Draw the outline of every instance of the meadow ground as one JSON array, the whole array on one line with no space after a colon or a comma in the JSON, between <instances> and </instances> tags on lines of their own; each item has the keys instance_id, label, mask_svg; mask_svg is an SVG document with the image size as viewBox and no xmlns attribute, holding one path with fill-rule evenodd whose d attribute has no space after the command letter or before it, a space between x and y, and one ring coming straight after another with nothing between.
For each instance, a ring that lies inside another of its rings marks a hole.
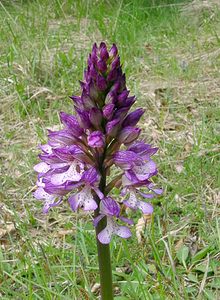
<instances>
[{"instance_id":1,"label":"meadow ground","mask_svg":"<svg viewBox=\"0 0 220 300\"><path fill-rule=\"evenodd\" d=\"M78 80L82 78L88 54L94 41L105 41L109 44L116 42L120 51L128 87L138 100L136 106L147 108L141 124L143 130L142 137L161 149L156 158L160 171L157 181L165 190L164 195L154 201L155 212L152 219L146 217L146 224L142 228L142 234L136 238L137 228L133 227L133 238L127 241L115 238L111 244L115 298L119 300L166 299L220 299L220 230L219 226L220 204L219 178L220 94L220 13L218 1L193 1L194 5L185 1L122 1L78 1L41 0L35 1L0 1L0 78L1 142L0 243L0 299L98 299L99 290L95 283L99 281L95 238L90 215L72 213L66 203L44 216L41 211L43 204L33 199L32 193L35 188L36 175L32 166L37 162L38 144L46 141L46 128L59 127L58 111L72 112L72 104L67 95L79 93ZM115 196L120 197L119 192L115 190ZM142 216L137 214L136 221Z\"/></svg>"}]
</instances>

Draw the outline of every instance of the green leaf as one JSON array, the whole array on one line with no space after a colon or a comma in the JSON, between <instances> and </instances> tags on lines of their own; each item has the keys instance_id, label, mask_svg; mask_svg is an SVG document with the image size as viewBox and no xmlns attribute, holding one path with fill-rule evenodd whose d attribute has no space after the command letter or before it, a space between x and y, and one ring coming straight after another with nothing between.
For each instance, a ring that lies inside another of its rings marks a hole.
<instances>
[{"instance_id":1,"label":"green leaf","mask_svg":"<svg viewBox=\"0 0 220 300\"><path fill-rule=\"evenodd\" d=\"M197 278L194 274L190 273L188 276L188 279L192 282L198 283L198 279Z\"/></svg>"},{"instance_id":2,"label":"green leaf","mask_svg":"<svg viewBox=\"0 0 220 300\"><path fill-rule=\"evenodd\" d=\"M185 263L188 257L189 253L189 248L185 245L183 245L177 252L177 257L180 263L182 263L185 267Z\"/></svg>"},{"instance_id":3,"label":"green leaf","mask_svg":"<svg viewBox=\"0 0 220 300\"><path fill-rule=\"evenodd\" d=\"M210 300L217 299L217 295L212 292L211 290L206 289L202 292L207 296L208 300Z\"/></svg>"},{"instance_id":4,"label":"green leaf","mask_svg":"<svg viewBox=\"0 0 220 300\"><path fill-rule=\"evenodd\" d=\"M205 273L206 271L207 266L206 263L202 263L204 264L196 265L193 270L196 271L200 272ZM213 272L215 271L213 269L210 265L208 268L208 273Z\"/></svg>"},{"instance_id":5,"label":"green leaf","mask_svg":"<svg viewBox=\"0 0 220 300\"><path fill-rule=\"evenodd\" d=\"M211 246L208 246L204 248L198 252L193 256L191 261L192 261L193 264L199 261L207 255L207 253L211 252L212 248Z\"/></svg>"}]
</instances>

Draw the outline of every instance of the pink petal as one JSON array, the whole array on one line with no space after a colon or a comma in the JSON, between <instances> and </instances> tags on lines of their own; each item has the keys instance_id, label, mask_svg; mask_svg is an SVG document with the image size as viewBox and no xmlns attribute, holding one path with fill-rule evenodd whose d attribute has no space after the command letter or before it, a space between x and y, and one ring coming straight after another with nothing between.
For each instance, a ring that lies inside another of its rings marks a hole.
<instances>
[{"instance_id":1,"label":"pink petal","mask_svg":"<svg viewBox=\"0 0 220 300\"><path fill-rule=\"evenodd\" d=\"M50 201L55 199L57 197L54 195L49 194L41 187L39 187L33 194L36 199L41 200L43 199L48 200Z\"/></svg>"},{"instance_id":2,"label":"pink petal","mask_svg":"<svg viewBox=\"0 0 220 300\"><path fill-rule=\"evenodd\" d=\"M112 230L111 226L110 229L107 225L98 235L98 241L99 239L100 243L105 244L109 244L111 240L112 234L113 233Z\"/></svg>"},{"instance_id":3,"label":"pink petal","mask_svg":"<svg viewBox=\"0 0 220 300\"><path fill-rule=\"evenodd\" d=\"M115 234L123 238L127 238L131 237L132 234L131 233L130 229L128 227L124 226L118 226L116 230L114 232Z\"/></svg>"},{"instance_id":4,"label":"pink petal","mask_svg":"<svg viewBox=\"0 0 220 300\"><path fill-rule=\"evenodd\" d=\"M51 154L52 152L52 148L49 144L45 144L43 145L39 145L39 148L43 151L48 154Z\"/></svg>"},{"instance_id":5,"label":"pink petal","mask_svg":"<svg viewBox=\"0 0 220 300\"><path fill-rule=\"evenodd\" d=\"M94 192L95 191L101 201L104 197L104 194L101 192L99 188L95 187L93 187Z\"/></svg>"},{"instance_id":6,"label":"pink petal","mask_svg":"<svg viewBox=\"0 0 220 300\"><path fill-rule=\"evenodd\" d=\"M130 225L133 225L134 224L133 220L127 218L122 216L120 216L119 219L124 222Z\"/></svg>"},{"instance_id":7,"label":"pink petal","mask_svg":"<svg viewBox=\"0 0 220 300\"><path fill-rule=\"evenodd\" d=\"M87 211L92 210L96 210L96 209L98 206L96 202L93 198L89 198L85 200L84 203L84 210Z\"/></svg>"},{"instance_id":8,"label":"pink petal","mask_svg":"<svg viewBox=\"0 0 220 300\"><path fill-rule=\"evenodd\" d=\"M139 194L145 198L150 199L154 198L154 194L142 193L144 192L138 191Z\"/></svg>"},{"instance_id":9,"label":"pink petal","mask_svg":"<svg viewBox=\"0 0 220 300\"><path fill-rule=\"evenodd\" d=\"M144 201L139 201L138 206L142 211L144 214L151 214L153 213L153 209L152 205L151 205L148 203L142 202Z\"/></svg>"},{"instance_id":10,"label":"pink petal","mask_svg":"<svg viewBox=\"0 0 220 300\"><path fill-rule=\"evenodd\" d=\"M92 210L95 210L98 206L96 202L93 197L92 193L91 192L91 188L85 187L82 190L73 196L73 201L71 207L74 211L75 210L79 207L77 206L84 207L82 208L86 211ZM70 196L70 203L72 198Z\"/></svg>"},{"instance_id":11,"label":"pink petal","mask_svg":"<svg viewBox=\"0 0 220 300\"><path fill-rule=\"evenodd\" d=\"M136 193L132 190L130 192L129 198L128 200L124 200L123 203L130 208L136 210L138 207L138 202L139 202L136 197Z\"/></svg>"},{"instance_id":12,"label":"pink petal","mask_svg":"<svg viewBox=\"0 0 220 300\"><path fill-rule=\"evenodd\" d=\"M135 174L139 181L140 180L144 180L149 178L151 173L155 172L156 170L156 165L154 161L151 160L149 161L143 165L139 166L135 166L133 169L133 170Z\"/></svg>"},{"instance_id":13,"label":"pink petal","mask_svg":"<svg viewBox=\"0 0 220 300\"><path fill-rule=\"evenodd\" d=\"M46 163L45 162L42 162L38 163L38 164L34 166L34 170L39 173L45 173L50 170L50 166Z\"/></svg>"},{"instance_id":14,"label":"pink petal","mask_svg":"<svg viewBox=\"0 0 220 300\"><path fill-rule=\"evenodd\" d=\"M79 181L81 178L81 174L79 173L78 172L76 168L77 166L77 164L71 164L69 168L66 172L55 174L51 176L51 183L55 185L60 185L64 183L69 180L70 181Z\"/></svg>"},{"instance_id":15,"label":"pink petal","mask_svg":"<svg viewBox=\"0 0 220 300\"><path fill-rule=\"evenodd\" d=\"M80 199L77 198L76 195L71 195L68 200L71 208L74 212L75 211L77 210L80 203Z\"/></svg>"}]
</instances>

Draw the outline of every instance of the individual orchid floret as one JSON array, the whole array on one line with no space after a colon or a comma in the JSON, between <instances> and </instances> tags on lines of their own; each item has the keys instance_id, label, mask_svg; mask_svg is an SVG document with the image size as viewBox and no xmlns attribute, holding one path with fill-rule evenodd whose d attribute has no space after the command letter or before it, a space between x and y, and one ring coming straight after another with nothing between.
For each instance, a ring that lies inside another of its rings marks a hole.
<instances>
[{"instance_id":1,"label":"individual orchid floret","mask_svg":"<svg viewBox=\"0 0 220 300\"><path fill-rule=\"evenodd\" d=\"M98 187L100 176L96 170L95 168L91 168L86 171L83 174L81 179L76 186L82 189L78 192L77 192L69 197L69 202L71 207L73 211L76 211L79 207L84 209L85 211L90 210L95 210L98 206L93 193L92 192L93 190L100 199L103 199L104 195L103 194Z\"/></svg>"},{"instance_id":2,"label":"individual orchid floret","mask_svg":"<svg viewBox=\"0 0 220 300\"><path fill-rule=\"evenodd\" d=\"M127 116L122 125L123 127L128 126L135 126L138 122L143 114L144 114L144 110L141 108L138 109L132 112Z\"/></svg>"},{"instance_id":3,"label":"individual orchid floret","mask_svg":"<svg viewBox=\"0 0 220 300\"><path fill-rule=\"evenodd\" d=\"M150 157L154 151L152 153L149 148L148 150L149 151L144 154L146 155L140 155L140 154L130 150L125 150L119 151L114 154L114 160L115 164L124 170L127 177L131 181L136 178L137 180L142 181L148 179L153 176L157 173L157 168L155 163Z\"/></svg>"},{"instance_id":4,"label":"individual orchid floret","mask_svg":"<svg viewBox=\"0 0 220 300\"><path fill-rule=\"evenodd\" d=\"M128 227L119 225L116 221L117 219L121 219L129 224L133 224L133 221L122 217L120 217L120 209L119 204L110 197L103 198L100 204L100 215L95 218L94 221L94 225L97 226L98 222L99 222L105 217L107 217L107 223L105 228L98 234L98 238L101 243L104 244L109 244L113 234L117 235L123 238L128 238L131 236L131 232L129 228Z\"/></svg>"},{"instance_id":5,"label":"individual orchid floret","mask_svg":"<svg viewBox=\"0 0 220 300\"><path fill-rule=\"evenodd\" d=\"M95 131L91 133L88 137L88 144L90 147L97 148L103 148L105 144L105 138L104 134L100 131Z\"/></svg>"},{"instance_id":6,"label":"individual orchid floret","mask_svg":"<svg viewBox=\"0 0 220 300\"><path fill-rule=\"evenodd\" d=\"M126 126L128 127L123 128L120 133L118 137L118 141L123 144L128 145L135 141L139 136L141 131L141 129L137 127L136 128L131 126Z\"/></svg>"}]
</instances>

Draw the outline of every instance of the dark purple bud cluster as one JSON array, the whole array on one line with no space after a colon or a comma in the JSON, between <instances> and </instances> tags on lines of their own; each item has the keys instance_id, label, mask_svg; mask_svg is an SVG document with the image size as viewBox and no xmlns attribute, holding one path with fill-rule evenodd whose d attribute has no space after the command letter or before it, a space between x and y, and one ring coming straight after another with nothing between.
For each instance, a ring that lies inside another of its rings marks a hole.
<instances>
[{"instance_id":1,"label":"dark purple bud cluster","mask_svg":"<svg viewBox=\"0 0 220 300\"><path fill-rule=\"evenodd\" d=\"M88 66L84 74L84 81L80 83L82 91L81 96L70 96L73 101L76 114L71 115L64 112L60 112L60 119L64 127L61 131L48 131L48 143L40 146L42 152L39 156L41 160L34 168L38 174L37 189L34 194L37 199L45 201L43 212L47 213L50 208L59 205L67 195L71 209L75 211L81 208L87 211L97 211L94 226L105 216L107 220L106 228L99 233L98 238L100 242L105 244L109 243L113 234L126 238L132 236L129 228L118 223L119 220L132 225L132 221L121 215L119 203L108 195L114 185L122 188L123 204L134 210L139 209L145 214L150 214L153 210L152 205L138 199L144 198L151 199L157 194L161 194L163 190L155 188L150 178L158 173L155 162L151 158L158 149L137 140L141 131L136 125L145 111L141 108L129 113L130 109L135 102L135 97L129 95L126 85L125 74L123 74L116 45L113 44L112 48L108 51L106 44L102 42L98 48L95 43L88 59ZM121 169L121 174L115 178L111 178L110 169L113 165ZM100 183L106 174L113 180L105 187ZM145 188L148 192L142 192L141 188Z\"/></svg>"}]
</instances>

